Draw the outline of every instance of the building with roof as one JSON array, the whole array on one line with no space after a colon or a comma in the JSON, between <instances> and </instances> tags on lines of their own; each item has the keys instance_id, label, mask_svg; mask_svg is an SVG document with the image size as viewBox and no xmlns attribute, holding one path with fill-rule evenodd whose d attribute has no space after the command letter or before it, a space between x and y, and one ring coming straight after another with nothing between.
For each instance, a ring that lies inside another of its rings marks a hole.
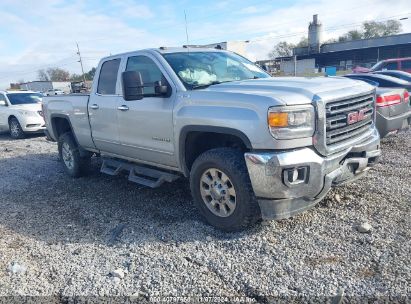
<instances>
[{"instance_id":1,"label":"building with roof","mask_svg":"<svg viewBox=\"0 0 411 304\"><path fill-rule=\"evenodd\" d=\"M71 83L67 81L30 81L32 82L27 82L19 84L21 90L26 90L42 92L46 92L46 91L55 89L60 90L66 93L69 93L71 89Z\"/></svg>"},{"instance_id":2,"label":"building with roof","mask_svg":"<svg viewBox=\"0 0 411 304\"><path fill-rule=\"evenodd\" d=\"M293 55L297 56L297 60L304 59L315 59L316 67L321 68L328 66L334 66L341 70L345 70L350 69L356 66L370 67L380 60L392 58L396 58L411 57L411 33L400 34L396 35L374 38L348 41L333 43L322 43L322 25L317 15L314 15L313 20L309 25L308 36L308 47L299 47L293 49Z\"/></svg>"}]
</instances>

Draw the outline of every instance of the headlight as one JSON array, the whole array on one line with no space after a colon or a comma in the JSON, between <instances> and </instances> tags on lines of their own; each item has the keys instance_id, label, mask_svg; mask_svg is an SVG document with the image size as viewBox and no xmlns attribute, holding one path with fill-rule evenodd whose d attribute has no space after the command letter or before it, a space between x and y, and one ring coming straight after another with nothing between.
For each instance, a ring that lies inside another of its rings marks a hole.
<instances>
[{"instance_id":1,"label":"headlight","mask_svg":"<svg viewBox=\"0 0 411 304\"><path fill-rule=\"evenodd\" d=\"M277 139L291 139L309 137L313 136L315 128L315 115L313 106L309 105L303 106L291 106L271 107L268 112L268 123L270 131L273 137Z\"/></svg>"},{"instance_id":2,"label":"headlight","mask_svg":"<svg viewBox=\"0 0 411 304\"><path fill-rule=\"evenodd\" d=\"M19 111L20 114L24 116L31 117L35 117L37 116L37 112L29 111Z\"/></svg>"}]
</instances>

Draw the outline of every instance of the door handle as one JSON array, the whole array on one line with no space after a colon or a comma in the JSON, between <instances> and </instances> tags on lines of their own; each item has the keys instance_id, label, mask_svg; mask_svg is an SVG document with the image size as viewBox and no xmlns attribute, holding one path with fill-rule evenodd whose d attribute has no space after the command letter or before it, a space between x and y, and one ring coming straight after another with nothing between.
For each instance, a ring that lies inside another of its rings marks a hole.
<instances>
[{"instance_id":1,"label":"door handle","mask_svg":"<svg viewBox=\"0 0 411 304\"><path fill-rule=\"evenodd\" d=\"M129 109L129 107L125 105L121 105L123 106L119 106L117 109L121 111L128 111Z\"/></svg>"},{"instance_id":2,"label":"door handle","mask_svg":"<svg viewBox=\"0 0 411 304\"><path fill-rule=\"evenodd\" d=\"M96 104L94 104L89 107L92 109L96 109L94 110L99 109L99 106Z\"/></svg>"}]
</instances>

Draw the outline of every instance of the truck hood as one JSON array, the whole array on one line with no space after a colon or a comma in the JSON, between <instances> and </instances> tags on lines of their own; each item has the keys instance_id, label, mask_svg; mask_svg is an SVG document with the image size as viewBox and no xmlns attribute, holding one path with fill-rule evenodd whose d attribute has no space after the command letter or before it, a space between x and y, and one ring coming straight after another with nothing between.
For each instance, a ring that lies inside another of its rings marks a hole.
<instances>
[{"instance_id":1,"label":"truck hood","mask_svg":"<svg viewBox=\"0 0 411 304\"><path fill-rule=\"evenodd\" d=\"M243 94L273 98L287 105L291 105L309 103L313 100L314 96L324 97L328 95L332 92L334 97L340 94L343 96L358 90L363 92L372 90L373 87L361 81L355 81L341 77L314 77L310 78L298 77L274 77L262 79L254 79L224 83L208 87L205 91Z\"/></svg>"}]
</instances>

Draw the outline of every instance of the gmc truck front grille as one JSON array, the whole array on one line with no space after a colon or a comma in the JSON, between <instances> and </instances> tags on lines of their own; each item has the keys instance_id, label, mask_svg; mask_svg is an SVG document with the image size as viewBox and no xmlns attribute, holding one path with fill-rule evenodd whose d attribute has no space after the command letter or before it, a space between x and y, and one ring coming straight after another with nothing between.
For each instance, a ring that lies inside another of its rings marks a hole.
<instances>
[{"instance_id":1,"label":"gmc truck front grille","mask_svg":"<svg viewBox=\"0 0 411 304\"><path fill-rule=\"evenodd\" d=\"M350 140L355 137L360 136L369 131L373 122L374 112L374 95L367 94L359 97L332 102L325 105L326 115L326 130L325 134L326 144L329 148L334 145L344 144L344 141Z\"/></svg>"}]
</instances>

